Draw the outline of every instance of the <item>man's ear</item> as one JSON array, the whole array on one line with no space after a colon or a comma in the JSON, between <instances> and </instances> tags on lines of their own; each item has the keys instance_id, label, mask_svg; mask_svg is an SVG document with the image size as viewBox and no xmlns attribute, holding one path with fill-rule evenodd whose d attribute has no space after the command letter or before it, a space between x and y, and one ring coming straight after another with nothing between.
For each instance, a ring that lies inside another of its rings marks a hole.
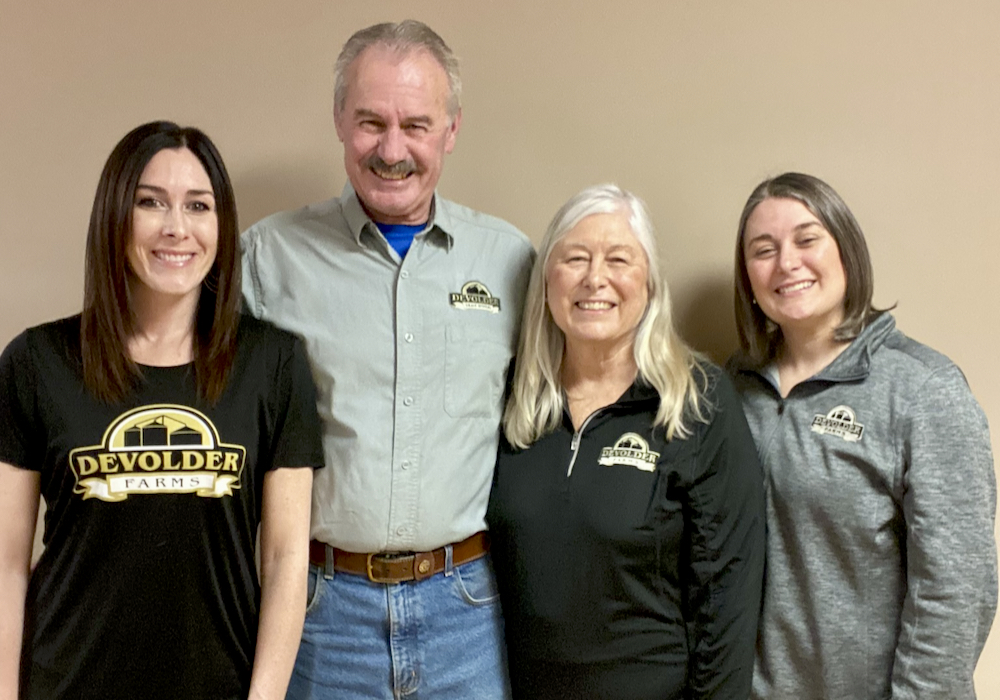
<instances>
[{"instance_id":1,"label":"man's ear","mask_svg":"<svg viewBox=\"0 0 1000 700\"><path fill-rule=\"evenodd\" d=\"M456 142L458 133L460 129L462 117L462 110L459 108L448 127L448 132L446 135L445 152L450 154L454 149Z\"/></svg>"},{"instance_id":2,"label":"man's ear","mask_svg":"<svg viewBox=\"0 0 1000 700\"><path fill-rule=\"evenodd\" d=\"M344 141L344 132L342 128L341 120L343 116L342 110L336 105L334 107L333 113L335 128L339 140L342 144Z\"/></svg>"}]
</instances>

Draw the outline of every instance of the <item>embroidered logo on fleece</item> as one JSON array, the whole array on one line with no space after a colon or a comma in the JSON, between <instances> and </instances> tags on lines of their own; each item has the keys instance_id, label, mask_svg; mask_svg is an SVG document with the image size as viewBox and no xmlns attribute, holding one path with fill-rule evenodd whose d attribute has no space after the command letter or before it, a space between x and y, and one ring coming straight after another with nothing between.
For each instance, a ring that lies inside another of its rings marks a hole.
<instances>
[{"instance_id":1,"label":"embroidered logo on fleece","mask_svg":"<svg viewBox=\"0 0 1000 700\"><path fill-rule=\"evenodd\" d=\"M500 311L500 299L493 296L485 284L477 281L470 281L464 284L460 293L453 293L449 294L450 305L457 309L466 310L478 310L485 311L496 314Z\"/></svg>"},{"instance_id":2,"label":"embroidered logo on fleece","mask_svg":"<svg viewBox=\"0 0 1000 700\"><path fill-rule=\"evenodd\" d=\"M618 439L613 447L606 447L602 449L598 464L605 466L622 465L631 466L644 471L653 472L656 467L656 462L660 455L656 452L650 451L647 441L638 434L630 432L624 434Z\"/></svg>"},{"instance_id":3,"label":"embroidered logo on fleece","mask_svg":"<svg viewBox=\"0 0 1000 700\"><path fill-rule=\"evenodd\" d=\"M850 407L841 404L829 411L825 416L820 414L815 415L811 425L811 431L822 435L826 434L840 437L849 442L860 442L864 430L864 426L856 422L856 415Z\"/></svg>"},{"instance_id":4,"label":"embroidered logo on fleece","mask_svg":"<svg viewBox=\"0 0 1000 700\"><path fill-rule=\"evenodd\" d=\"M100 445L74 449L69 456L70 467L76 479L75 493L82 494L84 499L96 498L109 502L124 501L130 494L192 493L198 496L219 498L232 495L232 489L238 488L245 463L245 447L221 443L215 426L200 412L184 406L161 404L140 407L122 414L106 429Z\"/></svg>"}]
</instances>

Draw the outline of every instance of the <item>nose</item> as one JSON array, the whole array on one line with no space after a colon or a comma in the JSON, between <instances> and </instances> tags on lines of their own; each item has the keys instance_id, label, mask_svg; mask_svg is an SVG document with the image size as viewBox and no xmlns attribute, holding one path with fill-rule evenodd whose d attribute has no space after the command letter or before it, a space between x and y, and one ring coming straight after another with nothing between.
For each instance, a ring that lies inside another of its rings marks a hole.
<instances>
[{"instance_id":1,"label":"nose","mask_svg":"<svg viewBox=\"0 0 1000 700\"><path fill-rule=\"evenodd\" d=\"M793 245L787 245L780 248L778 264L781 270L787 272L796 270L801 265L801 252Z\"/></svg>"},{"instance_id":2,"label":"nose","mask_svg":"<svg viewBox=\"0 0 1000 700\"><path fill-rule=\"evenodd\" d=\"M184 238L187 234L188 228L186 215L176 206L171 206L166 208L164 214L162 232L164 235L176 238Z\"/></svg>"},{"instance_id":3,"label":"nose","mask_svg":"<svg viewBox=\"0 0 1000 700\"><path fill-rule=\"evenodd\" d=\"M383 132L379 143L378 154L381 159L387 164L392 165L406 159L406 151L403 132L398 126L393 126L388 128Z\"/></svg>"},{"instance_id":4,"label":"nose","mask_svg":"<svg viewBox=\"0 0 1000 700\"><path fill-rule=\"evenodd\" d=\"M607 283L607 272L605 263L601 260L596 259L591 261L584 279L584 283L587 288L592 290L602 288Z\"/></svg>"}]
</instances>

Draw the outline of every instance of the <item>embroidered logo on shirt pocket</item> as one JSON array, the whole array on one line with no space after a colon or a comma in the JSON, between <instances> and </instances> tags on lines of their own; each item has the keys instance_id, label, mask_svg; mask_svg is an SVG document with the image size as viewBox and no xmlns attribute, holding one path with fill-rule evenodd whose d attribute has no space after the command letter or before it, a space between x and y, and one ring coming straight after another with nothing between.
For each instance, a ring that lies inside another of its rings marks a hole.
<instances>
[{"instance_id":1,"label":"embroidered logo on shirt pocket","mask_svg":"<svg viewBox=\"0 0 1000 700\"><path fill-rule=\"evenodd\" d=\"M624 434L618 439L613 447L606 447L601 450L601 455L598 461L599 465L608 466L621 465L632 466L641 470L651 472L655 471L657 460L661 454L649 450L649 446L646 440L636 433L629 432Z\"/></svg>"},{"instance_id":2,"label":"embroidered logo on shirt pocket","mask_svg":"<svg viewBox=\"0 0 1000 700\"><path fill-rule=\"evenodd\" d=\"M460 293L449 293L449 302L454 308L462 310L480 310L495 314L500 312L500 299L493 296L485 284L472 280L463 285Z\"/></svg>"},{"instance_id":3,"label":"embroidered logo on shirt pocket","mask_svg":"<svg viewBox=\"0 0 1000 700\"><path fill-rule=\"evenodd\" d=\"M821 414L814 415L810 430L821 435L827 434L843 438L846 442L857 442L861 440L864 430L864 426L856 422L856 414L851 408L845 405L839 405L829 411L825 416Z\"/></svg>"}]
</instances>

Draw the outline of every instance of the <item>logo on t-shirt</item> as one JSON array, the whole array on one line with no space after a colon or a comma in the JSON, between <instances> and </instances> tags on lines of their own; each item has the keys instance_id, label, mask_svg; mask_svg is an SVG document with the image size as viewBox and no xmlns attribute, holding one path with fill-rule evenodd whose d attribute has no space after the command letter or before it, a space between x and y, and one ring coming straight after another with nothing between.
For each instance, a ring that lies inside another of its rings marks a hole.
<instances>
[{"instance_id":1,"label":"logo on t-shirt","mask_svg":"<svg viewBox=\"0 0 1000 700\"><path fill-rule=\"evenodd\" d=\"M811 430L821 435L827 434L840 437L849 442L858 442L862 437L864 426L856 422L856 414L849 406L841 405L829 411L825 416L820 414L815 415L811 425Z\"/></svg>"},{"instance_id":2,"label":"logo on t-shirt","mask_svg":"<svg viewBox=\"0 0 1000 700\"><path fill-rule=\"evenodd\" d=\"M500 299L492 295L484 283L476 281L470 281L464 284L460 293L451 293L449 297L451 306L463 310L480 310L498 314L500 310Z\"/></svg>"},{"instance_id":3,"label":"logo on t-shirt","mask_svg":"<svg viewBox=\"0 0 1000 700\"><path fill-rule=\"evenodd\" d=\"M656 462L660 455L656 452L650 451L647 441L638 434L630 432L624 434L618 439L613 447L606 447L602 449L598 464L606 466L621 465L632 466L644 471L654 472L656 467Z\"/></svg>"},{"instance_id":4,"label":"logo on t-shirt","mask_svg":"<svg viewBox=\"0 0 1000 700\"><path fill-rule=\"evenodd\" d=\"M120 416L106 429L101 445L73 449L69 456L70 467L76 479L75 493L82 494L84 499L95 498L111 502L125 500L130 494L191 493L198 496L219 498L232 495L232 489L240 487L240 480L245 462L245 447L221 443L216 429L206 416L188 407L164 404L139 407Z\"/></svg>"}]
</instances>

